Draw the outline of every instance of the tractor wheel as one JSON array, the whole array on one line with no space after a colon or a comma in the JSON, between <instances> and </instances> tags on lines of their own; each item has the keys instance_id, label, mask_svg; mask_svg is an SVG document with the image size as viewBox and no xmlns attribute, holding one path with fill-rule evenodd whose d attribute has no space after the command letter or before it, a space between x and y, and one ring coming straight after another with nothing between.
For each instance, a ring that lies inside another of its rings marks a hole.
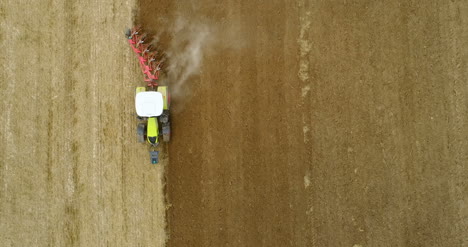
<instances>
[{"instance_id":1,"label":"tractor wheel","mask_svg":"<svg viewBox=\"0 0 468 247\"><path fill-rule=\"evenodd\" d=\"M160 122L164 124L168 122L169 120L169 113L165 110L161 116L159 118Z\"/></svg>"},{"instance_id":2,"label":"tractor wheel","mask_svg":"<svg viewBox=\"0 0 468 247\"><path fill-rule=\"evenodd\" d=\"M144 143L145 142L145 138L144 135L138 135L137 137L137 141L140 143Z\"/></svg>"},{"instance_id":3,"label":"tractor wheel","mask_svg":"<svg viewBox=\"0 0 468 247\"><path fill-rule=\"evenodd\" d=\"M132 34L131 29L129 29L127 28L125 32L126 37L127 39L130 38L131 34Z\"/></svg>"},{"instance_id":4,"label":"tractor wheel","mask_svg":"<svg viewBox=\"0 0 468 247\"><path fill-rule=\"evenodd\" d=\"M171 99L169 91L167 91L167 109L170 109Z\"/></svg>"},{"instance_id":5,"label":"tractor wheel","mask_svg":"<svg viewBox=\"0 0 468 247\"><path fill-rule=\"evenodd\" d=\"M163 137L163 141L165 142L169 142L170 140L170 123L165 123L167 124L163 124L162 129Z\"/></svg>"},{"instance_id":6,"label":"tractor wheel","mask_svg":"<svg viewBox=\"0 0 468 247\"><path fill-rule=\"evenodd\" d=\"M137 130L137 137L138 142L143 143L145 142L145 133L146 125L144 123L140 123L139 125L138 123Z\"/></svg>"}]
</instances>

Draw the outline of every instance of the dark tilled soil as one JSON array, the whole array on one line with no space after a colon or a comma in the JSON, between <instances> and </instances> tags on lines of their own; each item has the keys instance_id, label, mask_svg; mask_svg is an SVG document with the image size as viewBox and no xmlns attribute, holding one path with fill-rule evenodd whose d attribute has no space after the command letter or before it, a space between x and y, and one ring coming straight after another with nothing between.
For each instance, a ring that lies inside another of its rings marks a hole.
<instances>
[{"instance_id":1,"label":"dark tilled soil","mask_svg":"<svg viewBox=\"0 0 468 247\"><path fill-rule=\"evenodd\" d=\"M199 75L192 76L188 84L186 97L173 97L173 140L169 147L170 161L167 171L167 193L171 206L168 212L170 246L464 246L468 244L468 156L468 85L467 81L468 39L468 4L458 1L343 1L157 1L141 0L139 22L153 33L165 29L179 17L194 23L203 23L212 27L217 44L213 44L212 52L205 54ZM164 42L171 42L169 31Z\"/></svg>"}]
</instances>

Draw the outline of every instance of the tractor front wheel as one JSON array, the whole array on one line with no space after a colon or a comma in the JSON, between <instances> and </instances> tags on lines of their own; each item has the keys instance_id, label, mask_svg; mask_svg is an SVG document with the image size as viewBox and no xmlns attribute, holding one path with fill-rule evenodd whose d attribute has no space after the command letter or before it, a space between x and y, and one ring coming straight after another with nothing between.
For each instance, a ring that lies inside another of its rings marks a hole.
<instances>
[{"instance_id":1,"label":"tractor front wheel","mask_svg":"<svg viewBox=\"0 0 468 247\"><path fill-rule=\"evenodd\" d=\"M145 138L146 126L144 123L139 123L137 127L137 138L139 139L137 139L139 143L143 143L145 142Z\"/></svg>"},{"instance_id":2,"label":"tractor front wheel","mask_svg":"<svg viewBox=\"0 0 468 247\"><path fill-rule=\"evenodd\" d=\"M170 128L170 124L169 122L162 125L162 127L163 141L165 142L169 142L170 140L170 135L171 133Z\"/></svg>"}]
</instances>

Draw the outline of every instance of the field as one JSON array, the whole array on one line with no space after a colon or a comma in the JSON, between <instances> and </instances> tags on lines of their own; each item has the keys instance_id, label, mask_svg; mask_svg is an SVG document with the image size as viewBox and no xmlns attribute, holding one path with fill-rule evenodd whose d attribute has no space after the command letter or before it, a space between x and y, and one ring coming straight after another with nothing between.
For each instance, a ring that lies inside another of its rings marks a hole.
<instances>
[{"instance_id":1,"label":"field","mask_svg":"<svg viewBox=\"0 0 468 247\"><path fill-rule=\"evenodd\" d=\"M0 4L1 71L0 76L0 241L2 246L352 246L468 246L468 4L461 1L309 1L211 0L189 1L104 1L7 1ZM133 90L141 81L136 59L123 39L123 30L134 22L143 25L168 55L163 81L173 88L172 118L173 136L160 165L150 166L146 148L136 142Z\"/></svg>"},{"instance_id":2,"label":"field","mask_svg":"<svg viewBox=\"0 0 468 247\"><path fill-rule=\"evenodd\" d=\"M168 212L169 232L168 246L468 246L468 240L468 82L468 4L460 2L416 1L258 1L178 1L170 4L164 1L141 0L140 23L149 28L165 28L167 22L183 18L188 22L212 27L212 49L207 51L199 75L194 76L187 85L190 89L189 96L174 102L174 139L170 146L170 162L167 173L167 192L171 206Z\"/></svg>"},{"instance_id":3,"label":"field","mask_svg":"<svg viewBox=\"0 0 468 247\"><path fill-rule=\"evenodd\" d=\"M165 230L165 210L163 188L164 166L150 166L147 149L137 143L135 132L136 121L133 108L134 88L141 80L135 57L131 52L123 35L125 27L132 25L132 11L136 6L136 2L100 1L4 1L0 4L2 67L0 78L1 97L0 190L0 246L162 246L166 239Z\"/></svg>"}]
</instances>

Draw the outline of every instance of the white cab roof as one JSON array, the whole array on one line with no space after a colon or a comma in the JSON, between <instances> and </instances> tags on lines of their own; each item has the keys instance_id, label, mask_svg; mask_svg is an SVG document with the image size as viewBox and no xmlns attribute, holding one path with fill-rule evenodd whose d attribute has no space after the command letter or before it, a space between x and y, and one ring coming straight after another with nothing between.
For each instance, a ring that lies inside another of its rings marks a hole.
<instances>
[{"instance_id":1,"label":"white cab roof","mask_svg":"<svg viewBox=\"0 0 468 247\"><path fill-rule=\"evenodd\" d=\"M161 93L153 91L148 91L144 92L141 92L136 94L135 100L135 104L137 115L143 117L154 117L159 116L162 114L163 110L163 97Z\"/></svg>"}]
</instances>

